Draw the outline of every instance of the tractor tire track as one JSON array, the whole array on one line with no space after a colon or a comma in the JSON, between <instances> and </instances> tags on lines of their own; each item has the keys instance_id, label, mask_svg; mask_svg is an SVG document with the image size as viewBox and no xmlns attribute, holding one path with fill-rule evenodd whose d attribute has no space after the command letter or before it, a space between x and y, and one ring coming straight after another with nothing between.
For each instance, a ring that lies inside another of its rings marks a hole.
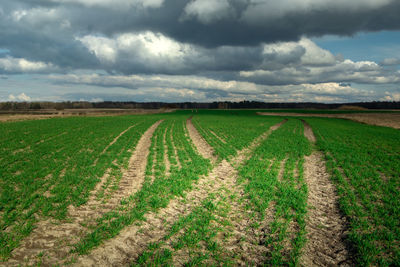
<instances>
[{"instance_id":1,"label":"tractor tire track","mask_svg":"<svg viewBox=\"0 0 400 267\"><path fill-rule=\"evenodd\" d=\"M241 199L242 201L234 201L227 203L230 209L226 217L229 218L230 226L219 225L223 228L227 227L226 231L219 233L218 240L224 250L225 257L235 259L234 265L247 266L262 265L267 249L260 240L264 236L262 232L263 228L254 229L253 226L257 219L252 216L252 211L246 208L249 204L248 200L244 198L245 194L244 188L245 184L238 183L238 173L237 168L251 157L252 152L274 131L288 120L285 120L273 126L254 140L249 146L239 151L236 156L229 159L229 163L224 159L216 168L216 170L221 169L215 176L211 175L216 180L209 180L206 189L205 196L202 201L208 196L207 193L216 193L217 197L216 201L223 199ZM181 250L173 255L173 266L183 266L189 260L191 251L185 250ZM211 259L211 265L220 265ZM224 176L219 176L223 174L223 170L227 171ZM197 205L200 205L201 201L196 201ZM267 215L268 219L272 216ZM268 222L265 220L263 225Z\"/></svg>"},{"instance_id":2,"label":"tractor tire track","mask_svg":"<svg viewBox=\"0 0 400 267\"><path fill-rule=\"evenodd\" d=\"M190 137L200 155L207 159L209 159L213 162L216 162L217 158L214 153L214 150L205 140L199 133L192 123L192 118L187 119L187 128Z\"/></svg>"},{"instance_id":3,"label":"tractor tire track","mask_svg":"<svg viewBox=\"0 0 400 267\"><path fill-rule=\"evenodd\" d=\"M21 244L18 248L14 250L10 259L6 262L6 266L32 265L41 262L42 265L51 266L59 265L68 261L72 244L76 243L79 239L87 230L86 226L106 212L111 210L117 206L122 198L129 196L140 188L143 181L145 168L149 151L151 137L161 121L158 121L149 128L142 136L137 144L134 152L129 161L129 168L125 171L119 184L119 188L105 204L97 200L93 191L87 203L79 207L69 206L69 217L73 221L65 221L61 222L50 219L40 221L32 232ZM99 189L101 185L97 185L95 189ZM41 257L37 257L41 254Z\"/></svg>"},{"instance_id":4,"label":"tractor tire track","mask_svg":"<svg viewBox=\"0 0 400 267\"><path fill-rule=\"evenodd\" d=\"M308 217L306 227L308 241L304 248L300 263L304 266L353 266L354 264L345 242L347 231L346 227L347 223L346 218L341 215L338 205L338 198L335 187L330 180L330 176L327 172L322 152L314 150L311 155L305 157L304 174L308 189ZM311 143L315 143L316 139L311 128L304 120L304 134Z\"/></svg>"},{"instance_id":5,"label":"tractor tire track","mask_svg":"<svg viewBox=\"0 0 400 267\"><path fill-rule=\"evenodd\" d=\"M147 248L148 244L155 242L159 242L168 232L171 225L181 217L189 214L194 208L198 206L208 197L210 193L218 193L221 188L236 188L237 170L226 160L222 160L211 172L209 175L200 178L194 189L186 194L185 198L180 197L171 200L166 208L162 208L157 212L151 212L145 215L145 221L140 225L132 225L122 230L119 235L109 240L93 250L89 255L81 256L75 264L75 266L117 266L128 265L140 256ZM216 159L211 153L212 149L201 137L189 119L186 124L191 138L200 153L211 159ZM250 146L240 151L231 161L236 164L240 164L244 162L250 154L251 150L258 146L273 130L272 128L254 140ZM186 257L183 255L177 255L178 260ZM235 228L243 227L239 224L236 224ZM243 191L239 190L238 193L243 195ZM275 128L276 130L283 122Z\"/></svg>"}]
</instances>

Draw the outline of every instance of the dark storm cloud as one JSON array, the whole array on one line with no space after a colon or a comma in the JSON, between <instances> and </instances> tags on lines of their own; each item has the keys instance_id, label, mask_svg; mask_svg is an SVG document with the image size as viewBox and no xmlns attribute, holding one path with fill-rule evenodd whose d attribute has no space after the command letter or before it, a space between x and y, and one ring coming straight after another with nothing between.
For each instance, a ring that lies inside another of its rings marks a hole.
<instances>
[{"instance_id":1,"label":"dark storm cloud","mask_svg":"<svg viewBox=\"0 0 400 267\"><path fill-rule=\"evenodd\" d=\"M166 0L162 7L144 11L137 8L125 11L117 10L108 11L102 8L82 9L73 10L75 27L84 30L103 33L109 35L129 31L137 31L148 30L161 32L177 40L209 47L224 45L256 45L262 42L291 41L299 39L301 35L312 36L321 36L326 34L349 35L362 31L396 30L400 28L400 2L395 0L377 7L363 8L362 1L355 9L348 9L345 5L342 9L340 5L334 8L327 5L327 7L322 6L317 9L291 10L278 16L272 16L266 12L280 1L265 1L269 4L253 8L249 1L228 1L234 11L232 16L222 17L221 19L205 23L195 17L182 20L185 8L190 1L180 1Z\"/></svg>"},{"instance_id":2,"label":"dark storm cloud","mask_svg":"<svg viewBox=\"0 0 400 267\"><path fill-rule=\"evenodd\" d=\"M16 2L10 5L6 4L1 6L0 15L0 48L4 48L8 50L8 54L16 58L23 58L35 61L47 62L65 68L87 68L97 66L98 62L97 58L88 52L87 48L73 38L75 33L73 29L64 29L62 23L67 22L62 19L56 18L60 13L51 14L51 10L43 8L31 9L29 6ZM27 14L22 13L27 10Z\"/></svg>"},{"instance_id":3,"label":"dark storm cloud","mask_svg":"<svg viewBox=\"0 0 400 267\"><path fill-rule=\"evenodd\" d=\"M303 4L299 0L291 1L267 1L225 0L216 1L204 0L187 1L177 0L165 0L160 7L143 7L140 3L144 1L118 1L114 4L103 4L111 1L49 1L21 1L27 6L34 7L38 6L63 8L63 16L69 19L72 27L76 33L100 33L110 36L126 32L150 30L160 32L181 42L187 42L209 47L224 45L256 45L262 42L271 42L296 40L303 36L321 36L326 34L349 35L362 31L396 30L400 29L400 2L396 0L363 1L359 0L349 1L327 1L313 0L309 5ZM194 2L206 2L193 8L189 16L187 7ZM232 11L227 15L218 16L218 12L222 14L226 14L226 7ZM219 10L217 5L212 9L218 3L226 3ZM212 7L204 9L205 4Z\"/></svg>"},{"instance_id":4,"label":"dark storm cloud","mask_svg":"<svg viewBox=\"0 0 400 267\"><path fill-rule=\"evenodd\" d=\"M278 1L264 0L67 0L4 0L0 7L0 73L12 74L21 73L63 73L64 77L52 82L70 85L86 85L104 89L126 88L136 92L146 88L148 95L143 92L143 99L151 95L159 97L164 91L169 93L163 99L184 94L188 100L195 93L206 99L223 98L263 97L263 93L275 98L280 91L282 96L294 92L298 95L307 90L316 96L325 97L332 92L341 97L358 94L356 90L350 92L348 83L400 84L400 72L394 67L399 59L386 59L379 65L373 62L355 62L343 59L319 47L306 37L330 34L341 35L351 35L361 31L400 30L400 0L338 0L334 1L314 0L282 0ZM338 83L326 85L323 93L309 86L303 87L306 83L314 85L321 83ZM79 74L86 73L101 73L105 75L86 75L76 77L70 74ZM269 87L275 86L277 90L269 92Z\"/></svg>"}]
</instances>

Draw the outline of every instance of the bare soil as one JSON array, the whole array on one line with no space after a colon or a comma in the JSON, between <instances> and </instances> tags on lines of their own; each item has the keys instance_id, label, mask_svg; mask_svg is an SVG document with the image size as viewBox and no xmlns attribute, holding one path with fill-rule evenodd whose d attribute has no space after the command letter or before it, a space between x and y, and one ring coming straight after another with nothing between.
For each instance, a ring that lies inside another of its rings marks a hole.
<instances>
[{"instance_id":1,"label":"bare soil","mask_svg":"<svg viewBox=\"0 0 400 267\"><path fill-rule=\"evenodd\" d=\"M343 114L316 114L294 113L284 113L276 112L278 113L268 112L258 112L259 115L277 116L310 117L320 117L339 118L348 119L359 122L372 125L391 127L396 129L400 129L400 113L365 113Z\"/></svg>"},{"instance_id":2,"label":"bare soil","mask_svg":"<svg viewBox=\"0 0 400 267\"><path fill-rule=\"evenodd\" d=\"M161 121L158 121L147 130L140 139L130 160L128 169L124 172L121 180L119 184L119 189L110 196L105 202L96 198L96 193L101 187L109 174L104 175L100 182L95 188L86 204L79 207L69 206L69 217L73 220L61 222L50 219L40 221L30 235L22 241L20 246L12 252L12 256L7 263L7 266L17 266L21 264L32 265L40 261L44 265L49 266L53 266L61 264L68 260L69 251L71 250L71 244L76 243L83 234L87 231L86 227L92 223L99 217L106 212L115 208L124 197L127 197L139 189L144 179L145 168L149 151L151 137ZM43 253L42 257L38 257L39 253Z\"/></svg>"},{"instance_id":3,"label":"bare soil","mask_svg":"<svg viewBox=\"0 0 400 267\"><path fill-rule=\"evenodd\" d=\"M353 265L352 259L345 242L347 231L346 227L347 223L346 218L340 214L338 203L338 197L334 185L331 183L329 174L327 173L325 164L322 153L314 150L311 155L305 157L304 174L309 191L308 200L308 217L306 227L308 241L304 249L300 263L304 266L339 266L337 265L349 266ZM305 128L305 135L313 144L315 141L315 137L312 130L308 124L304 124Z\"/></svg>"},{"instance_id":4,"label":"bare soil","mask_svg":"<svg viewBox=\"0 0 400 267\"><path fill-rule=\"evenodd\" d=\"M167 177L168 175L169 177L170 173L171 164L168 158L168 148L166 140L167 134L167 130L169 129L165 129L165 131L163 137L163 141L164 147L163 145L164 153L164 157L165 171Z\"/></svg>"},{"instance_id":5,"label":"bare soil","mask_svg":"<svg viewBox=\"0 0 400 267\"><path fill-rule=\"evenodd\" d=\"M172 109L100 109L76 109L54 110L41 110L37 111L31 110L24 111L20 111L0 112L0 122L29 120L45 119L61 117L82 116L117 116L121 115L144 114L148 114L165 113L175 111Z\"/></svg>"},{"instance_id":6,"label":"bare soil","mask_svg":"<svg viewBox=\"0 0 400 267\"><path fill-rule=\"evenodd\" d=\"M200 178L192 191L188 192L184 198L181 197L171 200L167 207L161 209L157 212L152 212L145 215L145 221L140 225L132 225L121 231L119 235L113 238L92 251L89 255L82 256L77 261L76 266L116 266L127 265L139 257L147 247L149 243L160 241L168 232L170 226L179 218L188 214L212 193L218 193L224 188L232 190L239 195L244 194L243 189L238 186L236 181L237 177L237 170L226 160L222 160L211 172L209 175ZM235 238L229 243L229 250L239 253L249 261L257 261L252 257L256 255L263 257L262 248L256 241L254 245L259 249L254 248L251 241L241 246L238 243L246 233L248 226L243 218L244 207L240 205L232 206L232 215L237 217L233 225L234 233ZM197 131L189 119L187 125L190 137L200 153L214 162L215 157L212 153L213 149L207 144ZM236 164L241 164L255 147L264 139L265 139L272 130L269 130L254 141L249 147L242 150L230 161ZM186 262L189 256L188 251L182 250L174 254L174 265L181 265Z\"/></svg>"},{"instance_id":7,"label":"bare soil","mask_svg":"<svg viewBox=\"0 0 400 267\"><path fill-rule=\"evenodd\" d=\"M210 159L215 162L217 158L214 153L214 150L197 131L192 122L191 118L187 120L187 128L190 137L200 155L204 157L205 158Z\"/></svg>"}]
</instances>

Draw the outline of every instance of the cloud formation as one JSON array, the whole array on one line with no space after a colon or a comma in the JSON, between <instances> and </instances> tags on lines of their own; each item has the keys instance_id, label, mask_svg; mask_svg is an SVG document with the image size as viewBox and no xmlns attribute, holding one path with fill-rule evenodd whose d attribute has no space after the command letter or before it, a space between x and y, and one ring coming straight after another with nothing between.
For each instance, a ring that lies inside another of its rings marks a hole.
<instances>
[{"instance_id":1,"label":"cloud formation","mask_svg":"<svg viewBox=\"0 0 400 267\"><path fill-rule=\"evenodd\" d=\"M48 79L46 74L55 74L47 81L72 85L84 84L103 87L111 86L140 90L148 90L148 94L158 97L166 93L178 96L180 89L183 98L194 92L202 99L217 97L279 99L284 96L288 99L312 99L320 101L333 101L347 97L354 99L357 94L370 98L370 93L361 92L347 84L400 85L399 58L387 58L377 62L367 60L357 61L344 58L320 47L311 38L328 34L347 36L363 31L400 30L400 2L396 0L339 0L335 1L317 0L182 0L4 0L0 8L0 73L9 75L42 74L43 79ZM380 94L379 97L396 97L390 92L389 96Z\"/></svg>"},{"instance_id":2,"label":"cloud formation","mask_svg":"<svg viewBox=\"0 0 400 267\"><path fill-rule=\"evenodd\" d=\"M18 58L6 57L4 58L0 58L0 73L27 73L34 72L32 73L52 72L57 71L56 67L54 67L51 63L37 62L30 61L23 58Z\"/></svg>"},{"instance_id":3,"label":"cloud formation","mask_svg":"<svg viewBox=\"0 0 400 267\"><path fill-rule=\"evenodd\" d=\"M20 94L16 96L15 96L12 94L9 95L8 100L8 101L19 102L17 101L26 102L31 101L31 97L28 96L24 93L22 93Z\"/></svg>"}]
</instances>

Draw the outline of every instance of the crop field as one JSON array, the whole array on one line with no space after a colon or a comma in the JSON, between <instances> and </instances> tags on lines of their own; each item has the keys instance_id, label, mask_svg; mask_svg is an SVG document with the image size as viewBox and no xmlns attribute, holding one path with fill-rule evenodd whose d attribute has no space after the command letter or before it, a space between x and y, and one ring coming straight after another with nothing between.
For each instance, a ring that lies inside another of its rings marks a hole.
<instances>
[{"instance_id":1,"label":"crop field","mask_svg":"<svg viewBox=\"0 0 400 267\"><path fill-rule=\"evenodd\" d=\"M0 266L195 266L200 265L249 266L262 265L319 266L334 265L355 266L400 266L400 131L393 128L363 124L345 119L299 116L262 116L253 111L239 111L179 110L166 114L152 114L105 117L70 117L0 123Z\"/></svg>"}]
</instances>

